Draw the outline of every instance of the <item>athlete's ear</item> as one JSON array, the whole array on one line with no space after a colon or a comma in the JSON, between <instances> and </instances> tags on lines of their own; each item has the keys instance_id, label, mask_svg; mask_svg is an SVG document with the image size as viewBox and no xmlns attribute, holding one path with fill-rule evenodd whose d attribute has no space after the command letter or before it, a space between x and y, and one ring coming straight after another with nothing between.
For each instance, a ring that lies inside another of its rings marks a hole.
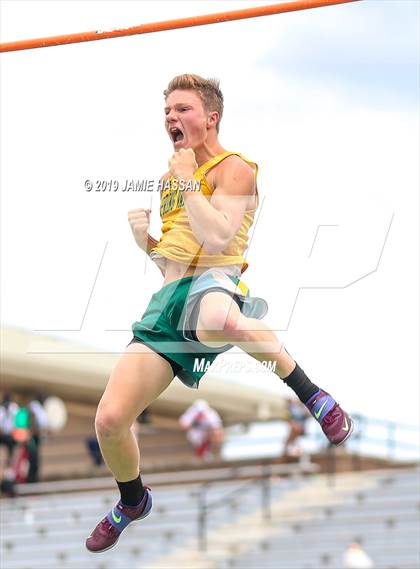
<instances>
[{"instance_id":1,"label":"athlete's ear","mask_svg":"<svg viewBox=\"0 0 420 569\"><path fill-rule=\"evenodd\" d=\"M217 124L219 120L219 114L217 111L213 111L208 114L207 123L208 128L210 128L216 125L218 125Z\"/></svg>"}]
</instances>

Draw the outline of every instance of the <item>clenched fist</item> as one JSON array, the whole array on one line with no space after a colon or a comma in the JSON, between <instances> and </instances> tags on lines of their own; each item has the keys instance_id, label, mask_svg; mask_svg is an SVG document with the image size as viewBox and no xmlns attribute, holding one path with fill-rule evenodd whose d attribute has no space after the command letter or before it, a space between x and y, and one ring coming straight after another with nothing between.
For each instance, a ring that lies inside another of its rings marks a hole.
<instances>
[{"instance_id":1,"label":"clenched fist","mask_svg":"<svg viewBox=\"0 0 420 569\"><path fill-rule=\"evenodd\" d=\"M198 166L195 158L195 154L192 148L185 149L181 148L180 150L174 153L168 162L169 170L172 176L176 179L181 180L179 179L188 180L194 178L194 172L197 170Z\"/></svg>"},{"instance_id":2,"label":"clenched fist","mask_svg":"<svg viewBox=\"0 0 420 569\"><path fill-rule=\"evenodd\" d=\"M136 241L138 245L142 250L147 251L148 241L148 233L150 222L150 216L151 210L149 209L139 208L128 212L128 220L130 224L132 232Z\"/></svg>"}]
</instances>

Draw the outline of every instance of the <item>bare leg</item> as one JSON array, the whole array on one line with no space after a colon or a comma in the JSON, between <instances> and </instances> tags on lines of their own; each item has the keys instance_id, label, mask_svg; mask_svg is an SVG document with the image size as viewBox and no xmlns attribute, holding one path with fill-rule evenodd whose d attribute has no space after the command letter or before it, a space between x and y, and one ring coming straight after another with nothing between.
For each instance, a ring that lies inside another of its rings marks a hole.
<instances>
[{"instance_id":1,"label":"bare leg","mask_svg":"<svg viewBox=\"0 0 420 569\"><path fill-rule=\"evenodd\" d=\"M138 415L168 387L173 377L173 373L169 363L143 344L131 344L117 364L110 378L97 410L95 425L98 439L105 462L117 481L124 482L137 478L140 470L140 456L138 444L130 428Z\"/></svg>"},{"instance_id":2,"label":"bare leg","mask_svg":"<svg viewBox=\"0 0 420 569\"><path fill-rule=\"evenodd\" d=\"M267 326L258 320L244 317L241 313L237 304L227 294L220 292L210 292L201 301L197 330L197 336L202 343L210 346L232 344L240 347L250 355L259 361L271 360L275 365L274 371L295 393L302 402L306 405L320 425L331 444L339 445L344 443L350 436L353 430L354 424L349 414L342 410L340 406L330 394L313 384L284 348L275 335Z\"/></svg>"},{"instance_id":3,"label":"bare leg","mask_svg":"<svg viewBox=\"0 0 420 569\"><path fill-rule=\"evenodd\" d=\"M219 292L207 293L201 301L200 312L197 327L197 336L201 342L207 345L219 347L227 343L231 343L241 348L250 355L259 361L265 361L270 360L276 363L274 372L281 378L287 377L297 364L284 348L273 331L268 328L264 323L256 319L246 317L242 315L237 304L227 294Z\"/></svg>"}]
</instances>

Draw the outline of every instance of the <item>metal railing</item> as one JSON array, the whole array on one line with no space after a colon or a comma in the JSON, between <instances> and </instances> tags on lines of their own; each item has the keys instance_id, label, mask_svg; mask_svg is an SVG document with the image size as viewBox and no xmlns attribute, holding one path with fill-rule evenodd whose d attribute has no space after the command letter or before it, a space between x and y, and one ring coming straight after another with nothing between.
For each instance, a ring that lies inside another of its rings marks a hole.
<instances>
[{"instance_id":1,"label":"metal railing","mask_svg":"<svg viewBox=\"0 0 420 569\"><path fill-rule=\"evenodd\" d=\"M397 460L397 450L402 448L412 451L417 455L417 462L420 454L420 443L411 443L401 439L398 435L400 431L407 433L418 433L418 428L411 426L385 420L369 418L361 415L353 415L357 426L351 440L346 444L347 448L351 447L351 463L353 471L360 471L363 454L363 444L375 445L380 448L388 460ZM271 518L271 482L273 463L265 462L261 464L262 470L261 474L253 480L247 482L242 486L223 498L210 503L207 501L208 484L203 484L199 492L198 503L198 546L200 551L207 551L207 535L208 517L215 509L229 506L229 499L236 494L247 490L248 486L258 483L261 489L261 510L264 522L268 522ZM320 449L325 448L327 463L327 484L335 487L337 470L337 449L333 445L327 444L323 432L319 431L311 436ZM384 438L368 436L368 430L373 427L380 427L385 429L386 434ZM264 437L266 443L270 438L277 440L277 435L270 437ZM258 438L254 443L262 441Z\"/></svg>"},{"instance_id":2,"label":"metal railing","mask_svg":"<svg viewBox=\"0 0 420 569\"><path fill-rule=\"evenodd\" d=\"M233 499L238 495L242 495L257 484L259 485L260 493L260 506L263 523L268 523L272 520L271 503L271 497L272 491L271 482L273 475L277 474L290 475L302 475L315 473L320 469L311 462L292 464L276 464L272 462L264 461L257 465L252 475L252 479L244 481L240 486L235 488L221 497L209 502L207 496L212 483L207 482L201 485L198 491L197 496L198 509L197 510L197 537L198 549L202 552L207 551L208 541L208 520L215 510L225 508L231 508L234 504ZM230 480L237 480L237 472L232 469Z\"/></svg>"}]
</instances>

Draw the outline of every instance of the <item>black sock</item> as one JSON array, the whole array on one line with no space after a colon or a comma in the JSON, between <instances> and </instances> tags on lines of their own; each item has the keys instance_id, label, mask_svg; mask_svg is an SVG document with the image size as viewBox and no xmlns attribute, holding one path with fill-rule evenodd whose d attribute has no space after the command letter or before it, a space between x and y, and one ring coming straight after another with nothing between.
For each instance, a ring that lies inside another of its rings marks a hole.
<instances>
[{"instance_id":1,"label":"black sock","mask_svg":"<svg viewBox=\"0 0 420 569\"><path fill-rule=\"evenodd\" d=\"M290 375L282 380L296 393L301 402L305 404L313 395L319 391L319 387L312 383L306 375L304 371L300 367L296 362L296 366Z\"/></svg>"},{"instance_id":2,"label":"black sock","mask_svg":"<svg viewBox=\"0 0 420 569\"><path fill-rule=\"evenodd\" d=\"M129 506L133 507L138 505L141 501L143 497L145 491L143 485L140 474L137 478L131 481L123 482L116 481L120 491L121 497L121 501L125 506Z\"/></svg>"}]
</instances>

